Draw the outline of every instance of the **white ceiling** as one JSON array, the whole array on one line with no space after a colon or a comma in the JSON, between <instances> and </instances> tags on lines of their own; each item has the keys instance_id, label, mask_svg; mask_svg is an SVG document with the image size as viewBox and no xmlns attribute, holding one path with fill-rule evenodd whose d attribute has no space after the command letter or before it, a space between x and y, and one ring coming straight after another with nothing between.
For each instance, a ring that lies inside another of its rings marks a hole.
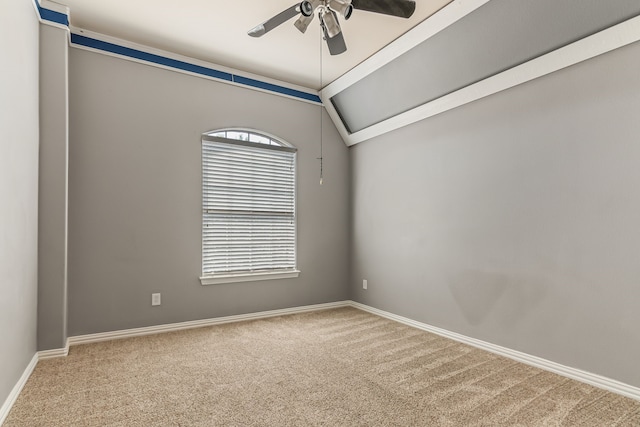
<instances>
[{"instance_id":1,"label":"white ceiling","mask_svg":"<svg viewBox=\"0 0 640 427\"><path fill-rule=\"evenodd\" d=\"M315 89L325 86L412 28L452 0L416 0L416 11L410 19L405 19L356 10L349 21L340 20L348 51L337 56L330 56L325 44L321 43L320 28L316 17L304 35L293 26L293 19L260 38L253 38L247 35L248 30L294 4L294 0L67 0L55 0L70 8L70 23L72 27L91 31L247 72ZM322 83L320 79L320 48L322 44Z\"/></svg>"}]
</instances>

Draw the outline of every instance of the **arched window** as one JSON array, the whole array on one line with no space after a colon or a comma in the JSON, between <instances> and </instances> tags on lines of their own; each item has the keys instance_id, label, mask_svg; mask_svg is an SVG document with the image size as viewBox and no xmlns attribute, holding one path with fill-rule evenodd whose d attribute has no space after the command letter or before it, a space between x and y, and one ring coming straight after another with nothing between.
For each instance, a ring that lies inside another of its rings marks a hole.
<instances>
[{"instance_id":1,"label":"arched window","mask_svg":"<svg viewBox=\"0 0 640 427\"><path fill-rule=\"evenodd\" d=\"M298 276L296 261L296 212L295 208L296 180L296 148L272 136L258 131L241 129L221 129L202 135L202 284L211 284L255 280L277 279Z\"/></svg>"}]
</instances>

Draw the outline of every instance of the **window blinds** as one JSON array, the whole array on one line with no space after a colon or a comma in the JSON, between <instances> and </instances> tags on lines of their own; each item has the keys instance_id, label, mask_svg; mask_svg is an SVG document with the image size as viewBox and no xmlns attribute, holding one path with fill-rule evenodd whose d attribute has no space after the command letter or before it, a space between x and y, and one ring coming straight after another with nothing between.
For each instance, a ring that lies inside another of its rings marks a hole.
<instances>
[{"instance_id":1,"label":"window blinds","mask_svg":"<svg viewBox=\"0 0 640 427\"><path fill-rule=\"evenodd\" d=\"M267 145L203 135L202 147L203 189L203 275L227 274L296 269L295 241L295 166L296 150L290 147Z\"/></svg>"}]
</instances>

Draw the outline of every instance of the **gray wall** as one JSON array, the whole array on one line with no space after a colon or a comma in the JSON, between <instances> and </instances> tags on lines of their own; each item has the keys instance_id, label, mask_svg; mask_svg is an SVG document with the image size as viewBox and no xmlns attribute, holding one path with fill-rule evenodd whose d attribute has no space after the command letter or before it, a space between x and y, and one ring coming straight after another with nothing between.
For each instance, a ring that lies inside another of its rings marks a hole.
<instances>
[{"instance_id":1,"label":"gray wall","mask_svg":"<svg viewBox=\"0 0 640 427\"><path fill-rule=\"evenodd\" d=\"M445 329L640 386L639 286L640 268L640 166L640 44L635 44L352 147L353 234L351 296L357 301ZM368 279L368 290L362 290L362 279Z\"/></svg>"},{"instance_id":2,"label":"gray wall","mask_svg":"<svg viewBox=\"0 0 640 427\"><path fill-rule=\"evenodd\" d=\"M38 23L33 6L29 1L17 0L2 1L0 8L0 55L2 62L0 69L0 408L36 352L37 281L37 212L38 156Z\"/></svg>"},{"instance_id":3,"label":"gray wall","mask_svg":"<svg viewBox=\"0 0 640 427\"><path fill-rule=\"evenodd\" d=\"M349 236L348 227L349 166L347 150L326 114L324 120L325 178L323 187L318 185L320 107L299 101L177 73L83 50L72 48L70 52L69 229L68 300L69 305L68 328L69 336L342 300L347 297ZM200 136L205 131L234 126L258 129L282 138L298 147L298 262L300 278L204 286L200 285L201 261L201 193ZM162 292L162 305L154 308L150 304L152 292Z\"/></svg>"},{"instance_id":4,"label":"gray wall","mask_svg":"<svg viewBox=\"0 0 640 427\"><path fill-rule=\"evenodd\" d=\"M38 265L38 350L61 348L66 345L67 262L67 183L68 161L68 90L67 75L68 53L68 34L66 30L42 24L40 30L40 139L39 196Z\"/></svg>"}]
</instances>

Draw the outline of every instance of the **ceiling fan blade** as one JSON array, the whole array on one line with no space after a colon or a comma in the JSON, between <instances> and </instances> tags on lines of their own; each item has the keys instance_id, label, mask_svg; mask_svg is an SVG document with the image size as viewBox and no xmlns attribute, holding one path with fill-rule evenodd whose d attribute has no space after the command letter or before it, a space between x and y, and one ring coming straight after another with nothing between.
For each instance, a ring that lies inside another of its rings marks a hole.
<instances>
[{"instance_id":1,"label":"ceiling fan blade","mask_svg":"<svg viewBox=\"0 0 640 427\"><path fill-rule=\"evenodd\" d=\"M248 31L247 34L253 37L260 37L280 25L299 14L300 12L300 3L296 3L296 4L287 9L262 23Z\"/></svg>"},{"instance_id":2,"label":"ceiling fan blade","mask_svg":"<svg viewBox=\"0 0 640 427\"><path fill-rule=\"evenodd\" d=\"M413 15L416 6L415 1L411 0L352 0L351 4L356 9L399 17L408 18Z\"/></svg>"},{"instance_id":3,"label":"ceiling fan blade","mask_svg":"<svg viewBox=\"0 0 640 427\"><path fill-rule=\"evenodd\" d=\"M301 33L305 33L309 25L313 19L313 15L312 15L308 17L302 16L299 17L294 24L294 25Z\"/></svg>"},{"instance_id":4,"label":"ceiling fan blade","mask_svg":"<svg viewBox=\"0 0 640 427\"><path fill-rule=\"evenodd\" d=\"M326 37L327 46L331 55L338 55L345 52L347 49L345 42L342 31L335 36L336 37L330 38Z\"/></svg>"}]
</instances>

